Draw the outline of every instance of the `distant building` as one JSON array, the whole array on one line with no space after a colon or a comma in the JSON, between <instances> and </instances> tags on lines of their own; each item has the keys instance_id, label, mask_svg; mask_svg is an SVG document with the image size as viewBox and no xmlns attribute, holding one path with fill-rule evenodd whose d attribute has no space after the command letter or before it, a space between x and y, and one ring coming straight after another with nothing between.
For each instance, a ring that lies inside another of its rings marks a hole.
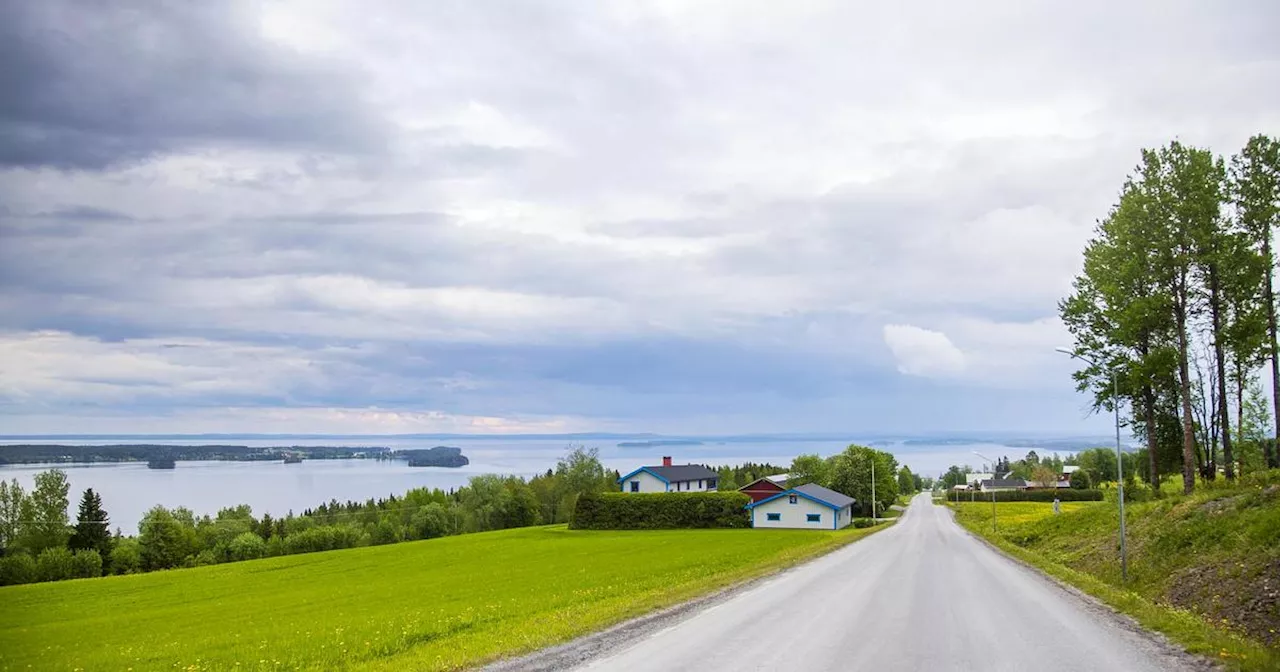
<instances>
[{"instance_id":1,"label":"distant building","mask_svg":"<svg viewBox=\"0 0 1280 672\"><path fill-rule=\"evenodd\" d=\"M759 528L827 529L840 529L849 525L853 520L852 507L857 502L853 498L815 484L806 484L789 489L748 505L751 515L752 527Z\"/></svg>"},{"instance_id":2,"label":"distant building","mask_svg":"<svg viewBox=\"0 0 1280 672\"><path fill-rule=\"evenodd\" d=\"M718 473L704 466L691 464L681 465L673 465L671 456L664 456L662 466L643 466L618 479L621 491L628 493L675 492L704 492L717 490Z\"/></svg>"},{"instance_id":3,"label":"distant building","mask_svg":"<svg viewBox=\"0 0 1280 672\"><path fill-rule=\"evenodd\" d=\"M742 487L737 490L749 496L753 502L757 502L769 498L786 490L786 488L777 481L775 476L768 476L756 480Z\"/></svg>"},{"instance_id":4,"label":"distant building","mask_svg":"<svg viewBox=\"0 0 1280 672\"><path fill-rule=\"evenodd\" d=\"M966 483L976 488L982 481L994 479L997 477L994 473L976 472L970 472L965 475Z\"/></svg>"}]
</instances>

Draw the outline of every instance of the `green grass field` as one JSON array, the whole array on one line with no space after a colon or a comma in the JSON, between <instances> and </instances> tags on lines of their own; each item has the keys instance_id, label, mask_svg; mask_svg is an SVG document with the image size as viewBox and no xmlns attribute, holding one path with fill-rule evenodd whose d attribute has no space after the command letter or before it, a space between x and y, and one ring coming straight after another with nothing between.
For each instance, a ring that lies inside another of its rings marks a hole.
<instances>
[{"instance_id":1,"label":"green grass field","mask_svg":"<svg viewBox=\"0 0 1280 672\"><path fill-rule=\"evenodd\" d=\"M1238 486L1216 485L1191 494L1127 505L1129 580L1122 583L1118 547L1118 514L1115 502L1062 503L1063 515L1053 516L1051 503L1012 502L996 504L997 533L992 532L990 502L952 503L960 523L1008 552L1097 597L1153 629L1161 631L1191 651L1213 657L1235 670L1280 670L1280 605L1274 585L1280 578L1280 487L1280 471Z\"/></svg>"},{"instance_id":2,"label":"green grass field","mask_svg":"<svg viewBox=\"0 0 1280 672\"><path fill-rule=\"evenodd\" d=\"M0 588L0 670L56 669L69 670L457 669L498 657L541 648L817 555L886 527L835 532L787 530L572 531L558 526L501 531L385 546L291 556L184 570Z\"/></svg>"}]
</instances>

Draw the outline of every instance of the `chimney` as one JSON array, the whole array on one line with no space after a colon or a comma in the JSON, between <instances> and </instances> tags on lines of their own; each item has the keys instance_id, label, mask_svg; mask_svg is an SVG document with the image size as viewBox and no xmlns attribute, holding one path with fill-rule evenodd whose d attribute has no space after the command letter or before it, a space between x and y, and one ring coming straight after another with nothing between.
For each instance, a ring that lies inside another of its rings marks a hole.
<instances>
[{"instance_id":1,"label":"chimney","mask_svg":"<svg viewBox=\"0 0 1280 672\"><path fill-rule=\"evenodd\" d=\"M663 456L663 466L668 467L672 466L672 457L668 456Z\"/></svg>"}]
</instances>

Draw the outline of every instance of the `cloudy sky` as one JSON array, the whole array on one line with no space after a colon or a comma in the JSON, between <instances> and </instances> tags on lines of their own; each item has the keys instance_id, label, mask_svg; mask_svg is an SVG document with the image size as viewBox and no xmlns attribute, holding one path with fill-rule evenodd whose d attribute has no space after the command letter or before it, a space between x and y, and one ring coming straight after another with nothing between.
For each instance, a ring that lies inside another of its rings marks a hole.
<instances>
[{"instance_id":1,"label":"cloudy sky","mask_svg":"<svg viewBox=\"0 0 1280 672\"><path fill-rule=\"evenodd\" d=\"M1273 2L536 2L116 1L0 2L0 432L558 432L595 430L672 432L1008 430L1089 433L1108 427L1073 390L1070 361L1052 350L1070 341L1055 315L1096 218L1104 214L1141 149L1175 138L1230 154L1253 132L1280 133L1280 6Z\"/></svg>"}]
</instances>

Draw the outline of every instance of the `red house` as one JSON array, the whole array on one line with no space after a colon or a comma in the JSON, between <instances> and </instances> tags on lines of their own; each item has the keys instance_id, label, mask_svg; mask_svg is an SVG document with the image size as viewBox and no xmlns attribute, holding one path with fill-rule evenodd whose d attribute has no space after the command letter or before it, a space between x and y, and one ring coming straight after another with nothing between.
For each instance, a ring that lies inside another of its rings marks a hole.
<instances>
[{"instance_id":1,"label":"red house","mask_svg":"<svg viewBox=\"0 0 1280 672\"><path fill-rule=\"evenodd\" d=\"M753 503L772 497L785 491L785 487L775 482L768 477L764 477L756 480L740 488L739 491L749 496Z\"/></svg>"}]
</instances>

